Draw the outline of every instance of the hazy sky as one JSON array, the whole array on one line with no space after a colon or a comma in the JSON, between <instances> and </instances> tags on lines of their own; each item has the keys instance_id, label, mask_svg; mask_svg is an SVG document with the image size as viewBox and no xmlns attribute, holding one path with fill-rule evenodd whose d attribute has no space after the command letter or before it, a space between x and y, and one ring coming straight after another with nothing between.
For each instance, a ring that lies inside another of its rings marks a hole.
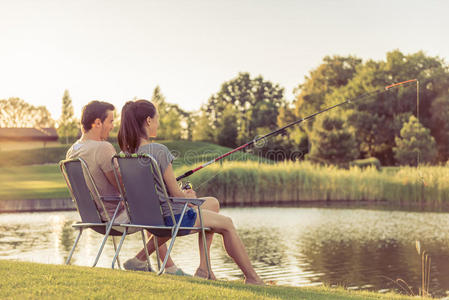
<instances>
[{"instance_id":1,"label":"hazy sky","mask_svg":"<svg viewBox=\"0 0 449 300\"><path fill-rule=\"evenodd\" d=\"M54 119L60 116L62 92L68 88L78 117L82 106L94 98L111 102L120 109L126 100L136 97L150 99L155 86L159 85L168 102L176 103L186 110L196 110L214 93L218 91L222 83L233 78L240 72L248 72L253 76L259 75L284 87L286 99L293 99L292 89L301 82L311 69L317 67L325 55L355 55L364 59L383 59L387 51L398 49L407 54L423 50L427 55L443 57L447 62L449 55L449 1L362 1L323 1L255 1L212 1L150 1L146 0L114 1L74 0L70 1L52 0L0 0L0 99L19 97L35 105L47 105Z\"/></svg>"}]
</instances>

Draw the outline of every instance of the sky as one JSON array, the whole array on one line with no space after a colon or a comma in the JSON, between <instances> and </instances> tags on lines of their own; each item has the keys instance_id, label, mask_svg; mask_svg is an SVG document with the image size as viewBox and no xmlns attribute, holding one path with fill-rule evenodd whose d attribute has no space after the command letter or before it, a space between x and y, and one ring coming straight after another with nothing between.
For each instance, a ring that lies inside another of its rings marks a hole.
<instances>
[{"instance_id":1,"label":"sky","mask_svg":"<svg viewBox=\"0 0 449 300\"><path fill-rule=\"evenodd\" d=\"M304 81L304 77L328 55L354 55L363 59L383 60L387 52L398 49L407 55L421 50L430 56L439 56L447 62L449 58L448 20L449 1L378 0L374 1L356 0L276 1L256 0L224 1L212 0L166 1L136 0L123 1L109 0L38 0L0 0L0 99L18 97L34 105L46 105L55 120L60 117L63 92L68 89L78 118L82 107L91 100L111 101L119 110L126 101L135 97L150 99L155 87L159 85L168 102L179 104L181 108L189 111L198 110L212 94L218 92L222 83L236 77L239 72L248 72L254 77L259 75L285 88L285 99L294 100L293 89Z\"/></svg>"}]
</instances>

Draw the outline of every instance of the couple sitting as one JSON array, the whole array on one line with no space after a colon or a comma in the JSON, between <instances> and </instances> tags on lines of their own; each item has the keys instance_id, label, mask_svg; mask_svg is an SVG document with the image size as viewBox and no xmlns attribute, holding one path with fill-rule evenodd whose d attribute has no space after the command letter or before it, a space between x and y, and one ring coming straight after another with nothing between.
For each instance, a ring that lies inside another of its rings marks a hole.
<instances>
[{"instance_id":1,"label":"couple sitting","mask_svg":"<svg viewBox=\"0 0 449 300\"><path fill-rule=\"evenodd\" d=\"M117 153L112 145L106 141L113 126L113 117L114 105L105 102L92 101L83 108L81 119L82 131L82 136L67 152L67 159L80 157L85 160L101 196L119 196L119 191L111 164L111 158ZM154 104L146 100L128 101L121 110L121 123L118 135L119 146L124 153L146 153L152 155L158 163L162 175L169 195L173 197L196 198L195 190L181 190L177 183L172 166L174 158L165 145L150 142L149 139L156 137L159 124L159 115ZM225 249L244 273L246 284L264 284L253 268L243 244L238 235L231 219L218 213L220 205L215 197L204 197L205 201L201 206L204 226L212 229L206 233L206 245L210 249L214 232L222 235ZM144 248L136 256L123 263L126 270L146 270L147 264ZM208 274L206 259L203 247L202 235L198 235L199 239L200 264L194 276L215 279L214 274ZM190 208L186 212L182 222L182 226L199 226L199 220L196 209ZM169 258L164 272L179 275L187 275ZM103 204L111 218L118 203L104 200ZM116 223L129 223L129 219L125 210L121 209L116 218ZM173 214L180 214L183 204L172 203ZM168 203L161 201L161 206L165 217L169 217ZM155 251L153 238L151 238L146 246L150 254ZM160 257L163 261L168 247L164 244L159 249ZM109 219L100 208L101 215L104 220ZM165 243L169 238L158 238L158 241ZM97 203L97 207L101 207L101 203Z\"/></svg>"}]
</instances>

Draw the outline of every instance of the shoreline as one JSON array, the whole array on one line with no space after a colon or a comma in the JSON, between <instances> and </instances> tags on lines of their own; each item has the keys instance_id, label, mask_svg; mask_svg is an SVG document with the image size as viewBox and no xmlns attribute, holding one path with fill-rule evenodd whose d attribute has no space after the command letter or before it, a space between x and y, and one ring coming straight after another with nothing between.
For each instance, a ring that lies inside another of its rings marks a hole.
<instances>
[{"instance_id":1,"label":"shoreline","mask_svg":"<svg viewBox=\"0 0 449 300\"><path fill-rule=\"evenodd\" d=\"M0 213L10 213L19 212L17 213L26 212L37 212L60 211L65 211L76 210L75 204L71 198L58 198L54 199L34 199L12 200L4 200L0 201Z\"/></svg>"},{"instance_id":2,"label":"shoreline","mask_svg":"<svg viewBox=\"0 0 449 300\"><path fill-rule=\"evenodd\" d=\"M301 200L281 201L245 202L226 201L224 198L220 203L221 207L243 207L301 207L340 208L381 209L396 210L394 209L427 212L449 212L449 205L440 204L436 206L433 202L415 203L411 202L407 203L404 202L400 203L382 200L384 201L362 200L358 201L352 200ZM53 199L32 199L10 200L0 200L0 213L14 213L37 212L68 211L76 211L76 206L71 198L55 198Z\"/></svg>"}]
</instances>

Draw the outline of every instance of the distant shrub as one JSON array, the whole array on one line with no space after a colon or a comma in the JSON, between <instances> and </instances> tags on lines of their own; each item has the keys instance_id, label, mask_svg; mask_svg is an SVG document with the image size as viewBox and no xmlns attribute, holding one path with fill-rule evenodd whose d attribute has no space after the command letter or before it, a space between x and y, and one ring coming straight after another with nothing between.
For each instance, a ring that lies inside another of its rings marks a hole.
<instances>
[{"instance_id":1,"label":"distant shrub","mask_svg":"<svg viewBox=\"0 0 449 300\"><path fill-rule=\"evenodd\" d=\"M370 157L372 158L361 159L355 160L349 163L350 167L358 167L362 169L369 167L374 167L378 170L381 170L381 165L380 161L376 158L374 157Z\"/></svg>"}]
</instances>

